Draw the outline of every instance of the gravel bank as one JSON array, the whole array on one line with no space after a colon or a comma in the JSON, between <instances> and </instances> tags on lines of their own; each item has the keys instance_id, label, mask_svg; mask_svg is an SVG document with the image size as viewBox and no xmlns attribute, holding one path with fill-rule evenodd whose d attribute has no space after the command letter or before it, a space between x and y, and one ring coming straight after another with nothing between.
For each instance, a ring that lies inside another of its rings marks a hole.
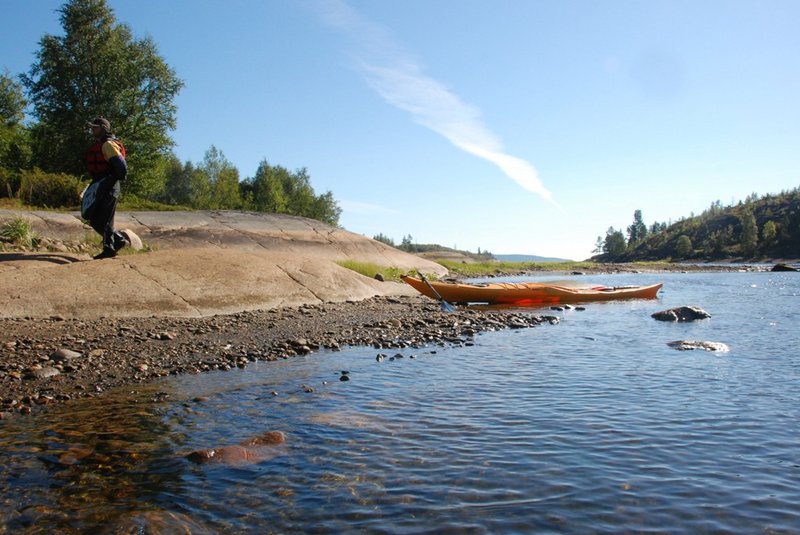
<instances>
[{"instance_id":1,"label":"gravel bank","mask_svg":"<svg viewBox=\"0 0 800 535\"><path fill-rule=\"evenodd\" d=\"M20 319L0 319L0 419L17 414L29 414L50 404L99 395L108 389L150 381L163 376L244 367L257 360L271 361L314 352L323 348L334 349L355 345L376 347L376 356L383 351L391 357L391 350L411 347L470 344L475 334L509 328L529 328L545 322L558 323L558 317L527 313L460 309L452 314L442 312L438 304L425 297L377 297L364 301L302 306L200 318L154 318L77 320L56 317L44 320Z\"/></svg>"}]
</instances>

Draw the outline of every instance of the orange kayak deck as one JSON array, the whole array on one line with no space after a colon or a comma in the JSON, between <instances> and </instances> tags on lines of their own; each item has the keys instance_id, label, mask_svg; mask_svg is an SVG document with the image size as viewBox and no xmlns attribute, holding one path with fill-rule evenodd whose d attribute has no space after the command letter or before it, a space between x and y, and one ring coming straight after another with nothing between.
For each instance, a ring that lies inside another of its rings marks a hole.
<instances>
[{"instance_id":1,"label":"orange kayak deck","mask_svg":"<svg viewBox=\"0 0 800 535\"><path fill-rule=\"evenodd\" d=\"M549 304L568 304L584 302L630 299L655 299L658 291L662 288L662 284L643 286L632 286L614 287L600 286L585 288L575 288L545 283L498 283L474 284L427 281L445 301L458 304L475 303L500 304L522 306ZM439 300L427 284L419 278L404 275L400 278L425 296Z\"/></svg>"}]
</instances>

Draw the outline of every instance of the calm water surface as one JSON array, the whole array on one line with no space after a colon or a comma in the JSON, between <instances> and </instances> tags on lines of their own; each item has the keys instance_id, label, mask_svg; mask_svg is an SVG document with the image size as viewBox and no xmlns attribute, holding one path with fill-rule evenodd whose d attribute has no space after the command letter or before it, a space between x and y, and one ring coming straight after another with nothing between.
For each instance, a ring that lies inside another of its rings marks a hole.
<instances>
[{"instance_id":1,"label":"calm water surface","mask_svg":"<svg viewBox=\"0 0 800 535\"><path fill-rule=\"evenodd\" d=\"M665 282L658 300L589 304L584 311L531 311L560 315L561 324L479 335L471 346L402 350L403 357L378 363L375 348L358 348L251 366L247 369L183 377L154 385L148 390L54 408L46 414L0 424L0 533L144 533L140 526L182 526L194 533L583 533L656 532L685 533L800 533L800 320L800 277L795 273L588 275L580 281L620 285ZM287 433L287 444L264 450L261 462L231 466L190 464L183 456L191 450L231 444L276 428ZM657 310L687 304L697 304L713 315L709 320L684 324L659 323L649 316ZM666 343L679 339L723 342L731 346L728 353L671 350ZM351 381L339 382L340 371L349 370Z\"/></svg>"}]
</instances>

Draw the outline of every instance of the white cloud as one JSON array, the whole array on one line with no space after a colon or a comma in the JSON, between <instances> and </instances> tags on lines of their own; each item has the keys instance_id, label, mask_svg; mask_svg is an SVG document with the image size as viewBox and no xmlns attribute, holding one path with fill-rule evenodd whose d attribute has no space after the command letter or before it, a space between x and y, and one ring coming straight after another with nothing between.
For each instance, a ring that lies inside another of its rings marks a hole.
<instances>
[{"instance_id":1,"label":"white cloud","mask_svg":"<svg viewBox=\"0 0 800 535\"><path fill-rule=\"evenodd\" d=\"M539 195L546 200L555 204L550 191L546 189L533 165L522 159L505 153L501 142L483 123L479 109L462 101L459 97L435 79L425 74L414 59L408 56L383 27L366 19L344 2L340 0L325 0L320 3L320 11L330 25L340 30L355 42L360 68L370 86L390 104L409 113L414 121L443 136L461 150L488 161L495 165L506 175L523 188Z\"/></svg>"}]
</instances>

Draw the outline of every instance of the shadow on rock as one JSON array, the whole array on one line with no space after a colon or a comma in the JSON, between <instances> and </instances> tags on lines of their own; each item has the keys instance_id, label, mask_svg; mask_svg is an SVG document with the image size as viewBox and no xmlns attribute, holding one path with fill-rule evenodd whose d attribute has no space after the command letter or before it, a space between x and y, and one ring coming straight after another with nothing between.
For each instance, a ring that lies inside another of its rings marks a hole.
<instances>
[{"instance_id":1,"label":"shadow on rock","mask_svg":"<svg viewBox=\"0 0 800 535\"><path fill-rule=\"evenodd\" d=\"M88 257L85 255L57 254L39 253L0 253L0 262L25 261L29 261L46 262L61 265L85 261Z\"/></svg>"}]
</instances>

